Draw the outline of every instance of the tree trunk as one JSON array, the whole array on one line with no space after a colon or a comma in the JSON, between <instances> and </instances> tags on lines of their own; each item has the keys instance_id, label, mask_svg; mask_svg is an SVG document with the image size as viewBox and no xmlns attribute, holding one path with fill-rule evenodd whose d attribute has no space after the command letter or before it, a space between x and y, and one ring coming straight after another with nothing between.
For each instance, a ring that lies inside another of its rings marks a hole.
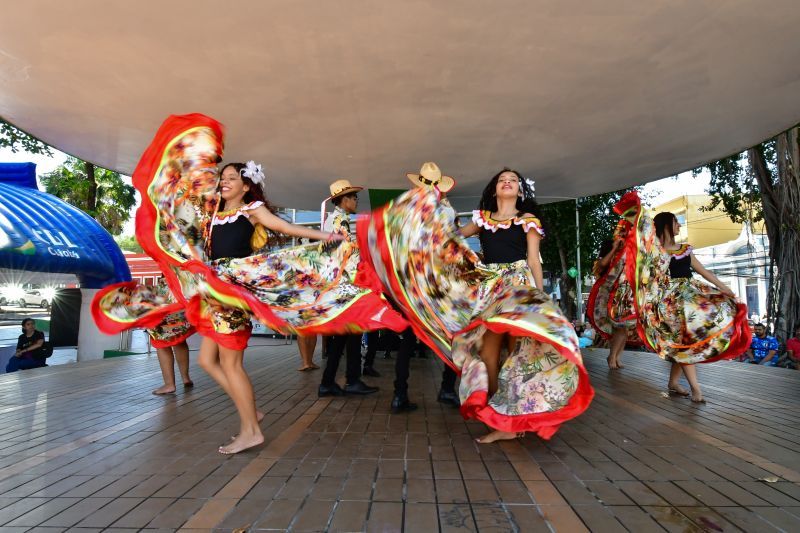
<instances>
[{"instance_id":1,"label":"tree trunk","mask_svg":"<svg viewBox=\"0 0 800 533\"><path fill-rule=\"evenodd\" d=\"M97 183L95 177L95 168L93 164L85 160L84 164L86 175L89 182L89 186L87 200L87 211L91 216L96 217L97 213L96 206L97 208Z\"/></svg>"},{"instance_id":2,"label":"tree trunk","mask_svg":"<svg viewBox=\"0 0 800 533\"><path fill-rule=\"evenodd\" d=\"M800 323L800 221L800 174L797 167L800 162L800 145L798 145L798 128L794 128L776 137L776 154L777 180L774 179L761 151L755 148L748 150L748 159L761 193L765 224L770 248L770 267L776 269L771 272L768 303L768 312L769 322L774 322L774 333L781 341L789 338L794 327Z\"/></svg>"}]
</instances>

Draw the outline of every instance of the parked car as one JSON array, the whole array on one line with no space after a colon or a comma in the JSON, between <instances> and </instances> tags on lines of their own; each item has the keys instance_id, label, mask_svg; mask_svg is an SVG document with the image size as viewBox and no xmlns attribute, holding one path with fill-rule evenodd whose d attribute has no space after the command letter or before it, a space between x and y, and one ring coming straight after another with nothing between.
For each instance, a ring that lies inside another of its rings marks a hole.
<instances>
[{"instance_id":1,"label":"parked car","mask_svg":"<svg viewBox=\"0 0 800 533\"><path fill-rule=\"evenodd\" d=\"M23 294L19 296L19 298L17 302L19 306L24 308L30 306L38 306L44 309L50 308L50 300L37 289L33 290L25 290Z\"/></svg>"}]
</instances>

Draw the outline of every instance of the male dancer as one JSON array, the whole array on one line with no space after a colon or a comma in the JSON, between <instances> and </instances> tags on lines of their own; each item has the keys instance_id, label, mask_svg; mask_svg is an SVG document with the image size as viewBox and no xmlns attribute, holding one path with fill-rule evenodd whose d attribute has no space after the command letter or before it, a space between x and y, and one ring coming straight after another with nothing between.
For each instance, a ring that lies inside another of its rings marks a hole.
<instances>
[{"instance_id":1,"label":"male dancer","mask_svg":"<svg viewBox=\"0 0 800 533\"><path fill-rule=\"evenodd\" d=\"M366 385L361 379L361 334L333 335L328 339L329 349L326 365L318 391L318 397L331 396L340 396L344 394L369 394L377 392L379 388ZM358 192L364 188L351 186L349 180L339 180L330 185L331 196L328 198L335 206L333 214L324 223L324 231L342 233L346 235L350 235L350 215L356 213L358 204ZM343 390L335 381L340 359L345 349L347 354L346 385Z\"/></svg>"}]
</instances>

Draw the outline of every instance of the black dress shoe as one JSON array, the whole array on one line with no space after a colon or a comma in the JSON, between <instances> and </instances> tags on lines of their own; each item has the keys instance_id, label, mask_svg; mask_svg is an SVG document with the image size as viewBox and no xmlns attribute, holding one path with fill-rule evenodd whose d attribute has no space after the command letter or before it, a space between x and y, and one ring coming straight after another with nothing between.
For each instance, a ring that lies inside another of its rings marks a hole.
<instances>
[{"instance_id":1,"label":"black dress shoe","mask_svg":"<svg viewBox=\"0 0 800 533\"><path fill-rule=\"evenodd\" d=\"M334 383L333 385L329 386L324 385L320 385L318 389L318 397L337 396L344 396L344 391L338 384Z\"/></svg>"},{"instance_id":2,"label":"black dress shoe","mask_svg":"<svg viewBox=\"0 0 800 533\"><path fill-rule=\"evenodd\" d=\"M380 377L381 375L379 372L372 367L364 367L362 374L366 376L375 377Z\"/></svg>"},{"instance_id":3,"label":"black dress shoe","mask_svg":"<svg viewBox=\"0 0 800 533\"><path fill-rule=\"evenodd\" d=\"M454 392L440 390L437 400L439 402L451 405L455 407L461 407L459 396Z\"/></svg>"},{"instance_id":4,"label":"black dress shoe","mask_svg":"<svg viewBox=\"0 0 800 533\"><path fill-rule=\"evenodd\" d=\"M376 387L369 386L363 382L364 381L359 380L354 383L350 384L346 384L344 391L347 394L355 394L362 395L371 394L377 392L380 388Z\"/></svg>"},{"instance_id":5,"label":"black dress shoe","mask_svg":"<svg viewBox=\"0 0 800 533\"><path fill-rule=\"evenodd\" d=\"M403 412L407 412L416 410L418 408L417 404L410 402L407 397L395 396L394 397L391 404L391 409L392 413L397 414Z\"/></svg>"}]
</instances>

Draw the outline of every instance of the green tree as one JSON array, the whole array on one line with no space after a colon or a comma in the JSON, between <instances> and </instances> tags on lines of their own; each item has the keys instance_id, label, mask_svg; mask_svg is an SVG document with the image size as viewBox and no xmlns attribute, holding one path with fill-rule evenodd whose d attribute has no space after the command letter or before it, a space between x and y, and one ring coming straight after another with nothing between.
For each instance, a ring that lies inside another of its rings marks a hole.
<instances>
[{"instance_id":1,"label":"green tree","mask_svg":"<svg viewBox=\"0 0 800 533\"><path fill-rule=\"evenodd\" d=\"M562 306L570 319L575 317L576 280L568 275L569 268L577 266L576 203L575 199L541 205L540 212L546 235L541 250L544 270L550 274L552 282L557 277L561 283ZM580 260L582 277L589 273L603 240L611 238L619 218L613 211L613 207L623 194L631 189L618 191L577 199L578 215L580 222Z\"/></svg>"},{"instance_id":2,"label":"green tree","mask_svg":"<svg viewBox=\"0 0 800 533\"><path fill-rule=\"evenodd\" d=\"M774 323L776 335L781 339L787 339L795 326L800 323L800 214L800 129L795 127L746 151L696 169L695 175L704 168L711 172L709 192L712 197L712 207L721 206L734 222L751 222L763 220L768 236L770 257L768 303L768 322Z\"/></svg>"},{"instance_id":3,"label":"green tree","mask_svg":"<svg viewBox=\"0 0 800 533\"><path fill-rule=\"evenodd\" d=\"M134 188L124 183L118 173L105 169L101 169L70 156L65 163L53 171L42 176L41 180L47 192L60 198L86 212L96 220L113 235L121 234L124 224L131 218L131 210L135 204ZM87 175L87 167L91 174Z\"/></svg>"},{"instance_id":4,"label":"green tree","mask_svg":"<svg viewBox=\"0 0 800 533\"><path fill-rule=\"evenodd\" d=\"M33 154L46 155L52 157L53 153L49 145L17 128L4 120L0 117L0 147L10 148L13 154L21 150Z\"/></svg>"},{"instance_id":5,"label":"green tree","mask_svg":"<svg viewBox=\"0 0 800 533\"><path fill-rule=\"evenodd\" d=\"M125 236L115 236L114 239L117 244L121 250L137 253L143 253L143 249L137 240L135 236L131 235L127 235Z\"/></svg>"}]
</instances>

